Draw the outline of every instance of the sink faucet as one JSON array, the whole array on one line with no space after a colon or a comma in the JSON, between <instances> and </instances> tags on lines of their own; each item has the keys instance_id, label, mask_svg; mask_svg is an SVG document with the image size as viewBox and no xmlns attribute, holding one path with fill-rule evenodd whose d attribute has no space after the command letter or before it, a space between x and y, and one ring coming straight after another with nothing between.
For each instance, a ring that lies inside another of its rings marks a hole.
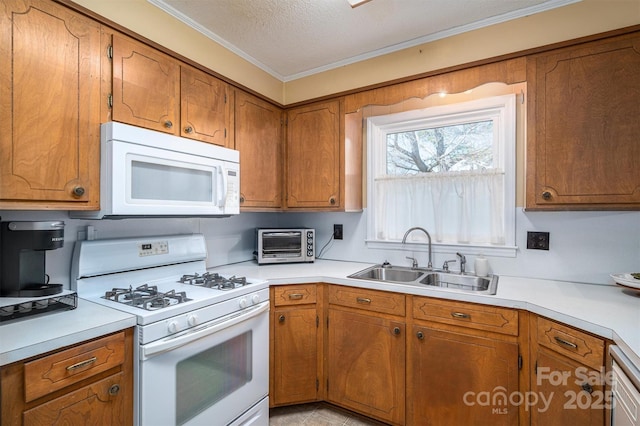
<instances>
[{"instance_id":1,"label":"sink faucet","mask_svg":"<svg viewBox=\"0 0 640 426\"><path fill-rule=\"evenodd\" d=\"M423 228L419 227L412 227L406 231L402 240L402 244L405 244L408 236L411 232L415 230L419 230L425 233L427 237L428 241L428 263L427 267L432 270L432 243L430 234Z\"/></svg>"},{"instance_id":2,"label":"sink faucet","mask_svg":"<svg viewBox=\"0 0 640 426\"><path fill-rule=\"evenodd\" d=\"M464 255L459 252L456 253L456 254L460 259L460 273L463 274L465 273L466 263L466 259Z\"/></svg>"}]
</instances>

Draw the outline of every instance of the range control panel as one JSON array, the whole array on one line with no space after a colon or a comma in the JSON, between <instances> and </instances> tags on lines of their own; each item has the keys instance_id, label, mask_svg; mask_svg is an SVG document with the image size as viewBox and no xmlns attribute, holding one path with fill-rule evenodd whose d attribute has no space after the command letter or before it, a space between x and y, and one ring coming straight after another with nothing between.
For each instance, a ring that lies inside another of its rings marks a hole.
<instances>
[{"instance_id":1,"label":"range control panel","mask_svg":"<svg viewBox=\"0 0 640 426\"><path fill-rule=\"evenodd\" d=\"M169 252L168 241L158 241L156 242L143 243L138 245L138 253L140 257L157 255L168 254Z\"/></svg>"}]
</instances>

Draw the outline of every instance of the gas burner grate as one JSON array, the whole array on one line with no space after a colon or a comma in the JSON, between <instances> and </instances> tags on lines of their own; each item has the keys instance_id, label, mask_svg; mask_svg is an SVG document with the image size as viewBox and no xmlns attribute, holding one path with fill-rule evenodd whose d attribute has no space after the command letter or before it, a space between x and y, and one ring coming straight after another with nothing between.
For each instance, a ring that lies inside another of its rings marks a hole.
<instances>
[{"instance_id":1,"label":"gas burner grate","mask_svg":"<svg viewBox=\"0 0 640 426\"><path fill-rule=\"evenodd\" d=\"M191 300L186 296L186 292L176 292L174 289L166 292L159 292L156 286L152 286L145 284L134 288L130 285L129 288L114 288L106 292L102 298L125 304L147 310L158 310L169 306L186 302Z\"/></svg>"},{"instance_id":2,"label":"gas burner grate","mask_svg":"<svg viewBox=\"0 0 640 426\"><path fill-rule=\"evenodd\" d=\"M196 273L194 274L183 275L178 282L186 284L223 290L228 290L238 288L250 284L245 277L238 277L234 276L227 278L215 273L205 272L207 273L201 274Z\"/></svg>"}]
</instances>

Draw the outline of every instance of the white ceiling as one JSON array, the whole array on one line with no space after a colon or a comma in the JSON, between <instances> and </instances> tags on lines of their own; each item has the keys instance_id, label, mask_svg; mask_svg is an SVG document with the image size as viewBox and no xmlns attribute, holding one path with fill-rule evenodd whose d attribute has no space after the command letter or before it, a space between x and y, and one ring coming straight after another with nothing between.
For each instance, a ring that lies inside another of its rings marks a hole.
<instances>
[{"instance_id":1,"label":"white ceiling","mask_svg":"<svg viewBox=\"0 0 640 426\"><path fill-rule=\"evenodd\" d=\"M371 0L353 9L346 0L147 0L282 81L288 81L359 61L475 29L574 3L581 0Z\"/></svg>"}]
</instances>

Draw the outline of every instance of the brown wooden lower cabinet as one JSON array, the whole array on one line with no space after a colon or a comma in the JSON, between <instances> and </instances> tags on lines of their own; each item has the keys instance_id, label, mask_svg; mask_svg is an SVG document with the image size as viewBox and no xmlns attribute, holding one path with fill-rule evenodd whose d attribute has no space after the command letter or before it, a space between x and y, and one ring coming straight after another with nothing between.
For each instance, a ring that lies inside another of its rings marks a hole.
<instances>
[{"instance_id":1,"label":"brown wooden lower cabinet","mask_svg":"<svg viewBox=\"0 0 640 426\"><path fill-rule=\"evenodd\" d=\"M405 322L381 317L374 314L352 312L330 307L327 341L328 351L328 372L327 397L328 401L355 411L392 424L404 424L405 354Z\"/></svg>"},{"instance_id":2,"label":"brown wooden lower cabinet","mask_svg":"<svg viewBox=\"0 0 640 426\"><path fill-rule=\"evenodd\" d=\"M601 426L605 424L606 407L611 402L604 372L605 353L606 345L604 340L540 316L531 319L531 332L530 347L533 370L531 376L531 391L545 399L531 409L531 425L562 425L566 424L595 425Z\"/></svg>"},{"instance_id":3,"label":"brown wooden lower cabinet","mask_svg":"<svg viewBox=\"0 0 640 426\"><path fill-rule=\"evenodd\" d=\"M272 406L322 400L391 425L537 425L544 426L580 424L606 426L607 387L598 381L603 377L606 348L605 340L525 311L501 307L322 283L272 287L272 369L271 390ZM318 322L326 327L315 327Z\"/></svg>"},{"instance_id":4,"label":"brown wooden lower cabinet","mask_svg":"<svg viewBox=\"0 0 640 426\"><path fill-rule=\"evenodd\" d=\"M270 406L287 405L315 401L319 399L322 352L322 342L319 325L320 320L316 305L317 297L316 284L306 284L271 287L272 308L271 313L271 361Z\"/></svg>"},{"instance_id":5,"label":"brown wooden lower cabinet","mask_svg":"<svg viewBox=\"0 0 640 426\"><path fill-rule=\"evenodd\" d=\"M407 386L411 389L407 404L408 417L407 425L518 425L518 407L509 403L509 396L519 392L518 362L519 350L517 343L475 336L459 332L443 331L415 325L409 338L411 371L408 377Z\"/></svg>"},{"instance_id":6,"label":"brown wooden lower cabinet","mask_svg":"<svg viewBox=\"0 0 640 426\"><path fill-rule=\"evenodd\" d=\"M23 425L74 425L78 424L123 425L133 425L133 399L134 395L133 372L133 328L119 332L57 351L43 356L2 366L0 383L1 411L1 424L14 426Z\"/></svg>"}]
</instances>

